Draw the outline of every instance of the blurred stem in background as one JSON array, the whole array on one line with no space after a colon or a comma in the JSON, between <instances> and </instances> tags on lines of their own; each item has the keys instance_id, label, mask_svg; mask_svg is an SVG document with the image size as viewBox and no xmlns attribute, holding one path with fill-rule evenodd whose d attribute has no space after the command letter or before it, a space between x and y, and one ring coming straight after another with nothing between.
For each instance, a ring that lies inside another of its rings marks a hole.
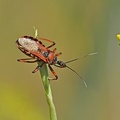
<instances>
[{"instance_id":1,"label":"blurred stem in background","mask_svg":"<svg viewBox=\"0 0 120 120\"><path fill-rule=\"evenodd\" d=\"M47 65L45 64L39 69L41 70L39 70L41 75L42 81L44 87L46 98L48 103L50 116L50 120L57 120L57 117L55 107L53 101L52 92L50 84L50 80L48 78L48 74ZM36 30L34 26L35 36L35 38L38 38L38 33L37 28ZM39 67L41 64L41 62L38 62Z\"/></svg>"}]
</instances>

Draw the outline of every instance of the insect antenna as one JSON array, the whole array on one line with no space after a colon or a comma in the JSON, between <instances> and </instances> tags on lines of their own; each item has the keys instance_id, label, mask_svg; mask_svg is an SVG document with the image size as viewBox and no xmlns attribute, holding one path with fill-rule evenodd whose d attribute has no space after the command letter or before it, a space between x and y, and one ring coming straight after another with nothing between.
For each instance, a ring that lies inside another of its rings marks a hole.
<instances>
[{"instance_id":1,"label":"insect antenna","mask_svg":"<svg viewBox=\"0 0 120 120\"><path fill-rule=\"evenodd\" d=\"M80 59L93 55L98 54L96 53L91 53L86 55L85 55L81 57L70 60L66 62L65 62L66 67L72 71L78 76L82 79L85 86L86 88L87 86L87 85L84 79L74 70L68 66L66 64L77 60Z\"/></svg>"},{"instance_id":2,"label":"insect antenna","mask_svg":"<svg viewBox=\"0 0 120 120\"><path fill-rule=\"evenodd\" d=\"M86 88L87 86L87 85L84 79L74 70L68 66L66 64L66 67L72 71L79 77L82 79L85 86Z\"/></svg>"},{"instance_id":3,"label":"insect antenna","mask_svg":"<svg viewBox=\"0 0 120 120\"><path fill-rule=\"evenodd\" d=\"M64 63L69 63L77 60L80 59L93 55L96 55L97 53L98 52L94 53L91 53L78 58L73 59L66 62Z\"/></svg>"}]
</instances>

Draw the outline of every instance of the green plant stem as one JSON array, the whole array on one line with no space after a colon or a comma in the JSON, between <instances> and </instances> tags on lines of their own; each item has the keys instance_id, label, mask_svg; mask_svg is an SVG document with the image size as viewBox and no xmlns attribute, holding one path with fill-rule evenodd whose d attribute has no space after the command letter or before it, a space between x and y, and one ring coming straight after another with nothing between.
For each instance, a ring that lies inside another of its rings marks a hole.
<instances>
[{"instance_id":1,"label":"green plant stem","mask_svg":"<svg viewBox=\"0 0 120 120\"><path fill-rule=\"evenodd\" d=\"M48 103L50 116L50 120L57 120L57 117L55 107L53 101L52 92L50 84L50 80L48 78L48 74L47 65L45 64L39 69L41 70L39 70L41 75L42 81L44 88L46 96L47 101ZM34 26L35 36L35 38L38 38L38 33L37 28L36 30ZM41 62L38 62L39 67L41 64Z\"/></svg>"},{"instance_id":2,"label":"green plant stem","mask_svg":"<svg viewBox=\"0 0 120 120\"><path fill-rule=\"evenodd\" d=\"M47 100L49 108L50 118L50 120L57 120L57 117L55 107L53 101L52 92L50 84L50 80L48 78L48 74L47 65L45 64L41 67L40 72L41 75L42 81L44 88ZM37 64L40 65L40 63Z\"/></svg>"}]
</instances>

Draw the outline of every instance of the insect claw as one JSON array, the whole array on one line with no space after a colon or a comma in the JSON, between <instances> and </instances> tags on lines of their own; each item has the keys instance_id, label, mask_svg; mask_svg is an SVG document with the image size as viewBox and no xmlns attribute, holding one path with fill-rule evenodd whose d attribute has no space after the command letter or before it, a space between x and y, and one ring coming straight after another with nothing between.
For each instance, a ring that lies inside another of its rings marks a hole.
<instances>
[{"instance_id":1,"label":"insect claw","mask_svg":"<svg viewBox=\"0 0 120 120\"><path fill-rule=\"evenodd\" d=\"M54 55L58 56L62 54L62 53L63 52L60 52Z\"/></svg>"},{"instance_id":2,"label":"insect claw","mask_svg":"<svg viewBox=\"0 0 120 120\"><path fill-rule=\"evenodd\" d=\"M38 69L37 71L36 69L31 72L34 73L38 71Z\"/></svg>"},{"instance_id":3,"label":"insect claw","mask_svg":"<svg viewBox=\"0 0 120 120\"><path fill-rule=\"evenodd\" d=\"M18 62L21 62L19 61L21 60L17 59Z\"/></svg>"},{"instance_id":4,"label":"insect claw","mask_svg":"<svg viewBox=\"0 0 120 120\"><path fill-rule=\"evenodd\" d=\"M52 78L48 77L48 80L57 80L58 78L58 76L55 76L55 78Z\"/></svg>"},{"instance_id":5,"label":"insect claw","mask_svg":"<svg viewBox=\"0 0 120 120\"><path fill-rule=\"evenodd\" d=\"M25 62L25 61L21 59L17 59L18 62Z\"/></svg>"},{"instance_id":6,"label":"insect claw","mask_svg":"<svg viewBox=\"0 0 120 120\"><path fill-rule=\"evenodd\" d=\"M40 66L38 66L31 72L33 73L37 72L40 68Z\"/></svg>"}]
</instances>

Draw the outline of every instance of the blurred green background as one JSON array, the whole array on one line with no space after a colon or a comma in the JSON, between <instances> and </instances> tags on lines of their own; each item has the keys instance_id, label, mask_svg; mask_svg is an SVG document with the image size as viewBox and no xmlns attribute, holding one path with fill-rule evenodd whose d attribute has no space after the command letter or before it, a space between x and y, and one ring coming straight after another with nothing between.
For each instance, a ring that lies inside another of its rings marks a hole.
<instances>
[{"instance_id":1,"label":"blurred green background","mask_svg":"<svg viewBox=\"0 0 120 120\"><path fill-rule=\"evenodd\" d=\"M120 47L116 38L116 34L120 32L120 0L51 0L53 1L47 0L0 0L0 57L1 55L0 65L0 120L49 120L49 112L42 84L39 73L31 74L32 70L36 67L36 64L30 64L18 63L16 60L19 58L26 58L26 56L17 49L15 42L18 38L24 35L29 35L33 36L34 34L33 25L38 29L39 37L49 38L53 40L57 43L56 46L58 53L60 50L63 54L58 58L64 61L68 60L85 55L92 52L98 52L98 55L92 56L86 58L69 64L69 66L78 72L85 80L89 88L85 88L85 87L81 79L68 69L64 69L54 68L60 78L56 81L51 81L52 91L53 89L54 102L57 110L58 120L118 120L120 117L120 93L119 95L120 87L120 73L119 75L120 67ZM51 77L53 75L49 72Z\"/></svg>"}]
</instances>

